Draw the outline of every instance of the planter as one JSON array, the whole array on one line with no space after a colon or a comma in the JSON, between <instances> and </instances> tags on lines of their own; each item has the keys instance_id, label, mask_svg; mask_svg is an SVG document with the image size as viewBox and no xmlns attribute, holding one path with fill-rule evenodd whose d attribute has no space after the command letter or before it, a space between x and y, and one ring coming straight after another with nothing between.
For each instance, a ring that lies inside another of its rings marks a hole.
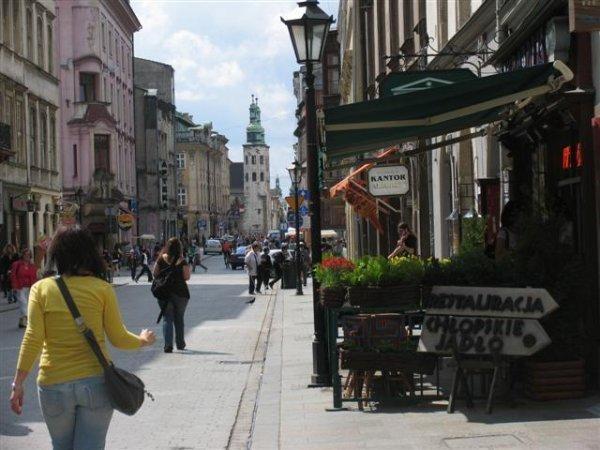
<instances>
[{"instance_id":1,"label":"planter","mask_svg":"<svg viewBox=\"0 0 600 450\"><path fill-rule=\"evenodd\" d=\"M420 353L415 350L408 350L393 352L373 352L358 350L343 350L340 352L342 369L362 371L400 371L410 373L421 373L430 375L434 373L436 359L435 355Z\"/></svg>"},{"instance_id":2,"label":"planter","mask_svg":"<svg viewBox=\"0 0 600 450\"><path fill-rule=\"evenodd\" d=\"M345 301L346 297L346 287L322 287L320 290L320 299L321 303L325 308L336 309L341 307Z\"/></svg>"},{"instance_id":3,"label":"planter","mask_svg":"<svg viewBox=\"0 0 600 450\"><path fill-rule=\"evenodd\" d=\"M348 288L348 299L351 305L362 307L392 307L402 309L419 309L421 304L421 287L417 285L399 285L395 286L354 286Z\"/></svg>"},{"instance_id":4,"label":"planter","mask_svg":"<svg viewBox=\"0 0 600 450\"><path fill-rule=\"evenodd\" d=\"M547 362L529 361L525 364L524 381L526 395L535 400L549 400L570 399L582 397L585 391L585 364L583 360L579 359L580 360Z\"/></svg>"}]
</instances>

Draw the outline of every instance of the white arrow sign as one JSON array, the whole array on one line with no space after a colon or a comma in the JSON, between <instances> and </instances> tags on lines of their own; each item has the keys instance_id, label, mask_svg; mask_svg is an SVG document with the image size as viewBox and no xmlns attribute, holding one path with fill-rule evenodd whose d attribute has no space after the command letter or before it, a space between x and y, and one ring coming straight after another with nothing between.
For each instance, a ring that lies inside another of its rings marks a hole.
<instances>
[{"instance_id":1,"label":"white arrow sign","mask_svg":"<svg viewBox=\"0 0 600 450\"><path fill-rule=\"evenodd\" d=\"M454 348L460 354L484 355L495 354L517 356L527 356L535 353L550 344L551 340L537 320L516 318L499 318L464 316L451 316L425 315L422 332L419 343L418 351L445 354L452 354Z\"/></svg>"},{"instance_id":2,"label":"white arrow sign","mask_svg":"<svg viewBox=\"0 0 600 450\"><path fill-rule=\"evenodd\" d=\"M525 318L539 319L560 307L546 290L537 288L501 287L441 286L434 286L430 295L425 298L423 307L430 314L443 314L469 316L479 316Z\"/></svg>"}]
</instances>

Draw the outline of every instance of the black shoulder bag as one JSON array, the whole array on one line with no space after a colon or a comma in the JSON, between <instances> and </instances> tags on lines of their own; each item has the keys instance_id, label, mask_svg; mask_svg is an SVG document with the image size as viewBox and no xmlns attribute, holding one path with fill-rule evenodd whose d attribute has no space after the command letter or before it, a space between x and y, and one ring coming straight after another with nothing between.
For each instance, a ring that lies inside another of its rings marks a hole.
<instances>
[{"instance_id":1,"label":"black shoulder bag","mask_svg":"<svg viewBox=\"0 0 600 450\"><path fill-rule=\"evenodd\" d=\"M145 395L147 395L154 401L152 395L146 391L144 383L135 375L122 369L115 367L113 363L108 361L104 355L91 329L87 327L64 281L60 276L56 276L55 280L70 311L75 321L79 332L83 334L85 338L104 370L104 379L111 402L114 408L127 415L134 415L140 408L144 401Z\"/></svg>"}]
</instances>

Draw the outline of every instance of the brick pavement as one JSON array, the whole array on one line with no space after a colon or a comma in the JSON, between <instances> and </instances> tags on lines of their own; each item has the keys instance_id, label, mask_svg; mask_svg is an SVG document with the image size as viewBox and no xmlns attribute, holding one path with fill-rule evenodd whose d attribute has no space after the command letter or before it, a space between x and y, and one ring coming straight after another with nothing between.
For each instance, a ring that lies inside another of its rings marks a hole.
<instances>
[{"instance_id":1,"label":"brick pavement","mask_svg":"<svg viewBox=\"0 0 600 450\"><path fill-rule=\"evenodd\" d=\"M135 372L143 379L156 401L148 401L136 416L130 418L116 412L107 437L107 449L125 450L156 449L221 449L226 447L248 377L258 338L265 320L269 295L257 296L254 305L247 304L247 278L243 271L225 271L220 258L210 258L209 273L195 273L190 284L192 296L186 314L186 352L162 353L162 332L155 324L158 309L146 282L116 287L124 319L129 329L136 332L145 327L155 328L159 339L154 347L135 352L111 351L117 365ZM50 448L48 433L42 420L35 392L35 374L31 373L26 386L26 407L23 417L14 416L8 409L8 395L22 333L16 327L13 311L0 315L0 449L5 450L14 449L45 450ZM127 277L114 280L119 284L128 283Z\"/></svg>"},{"instance_id":2,"label":"brick pavement","mask_svg":"<svg viewBox=\"0 0 600 450\"><path fill-rule=\"evenodd\" d=\"M345 403L347 411L327 412L325 408L332 407L332 393L330 388L316 389L307 388L312 370L311 340L312 336L312 300L308 294L298 298L293 290L280 291L276 305L270 340L258 403L251 448L256 450L285 449L388 449L483 448L600 449L600 397L592 396L576 401L540 403L521 401L516 409L498 403L491 417L484 412L484 406L480 401L470 412L460 403L455 414L446 414L444 401L413 406L359 411L355 403ZM310 294L310 287L303 291Z\"/></svg>"}]
</instances>

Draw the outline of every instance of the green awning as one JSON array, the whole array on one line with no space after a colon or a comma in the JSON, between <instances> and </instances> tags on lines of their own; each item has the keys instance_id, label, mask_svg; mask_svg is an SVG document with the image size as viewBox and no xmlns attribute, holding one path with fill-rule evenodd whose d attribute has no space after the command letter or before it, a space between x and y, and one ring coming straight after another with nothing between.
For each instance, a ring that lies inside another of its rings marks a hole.
<instances>
[{"instance_id":1,"label":"green awning","mask_svg":"<svg viewBox=\"0 0 600 450\"><path fill-rule=\"evenodd\" d=\"M328 160L376 150L403 142L441 135L497 121L507 105L559 89L562 84L572 79L573 74L564 63L557 61L552 63L489 76L405 94L331 108L324 111L325 151Z\"/></svg>"}]
</instances>

